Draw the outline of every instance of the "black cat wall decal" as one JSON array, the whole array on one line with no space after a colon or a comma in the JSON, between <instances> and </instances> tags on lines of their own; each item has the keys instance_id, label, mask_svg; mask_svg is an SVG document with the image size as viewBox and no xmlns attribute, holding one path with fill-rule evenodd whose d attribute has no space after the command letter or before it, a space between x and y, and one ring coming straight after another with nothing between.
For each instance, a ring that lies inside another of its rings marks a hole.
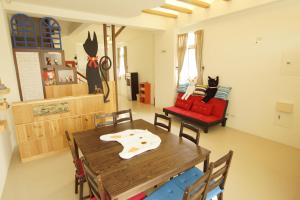
<instances>
[{"instance_id":1,"label":"black cat wall decal","mask_svg":"<svg viewBox=\"0 0 300 200\"><path fill-rule=\"evenodd\" d=\"M207 88L205 97L201 100L206 103L215 96L215 95L217 91L218 87L217 87L219 83L219 78L217 75L216 79L214 79L209 76L208 77L208 85L209 87Z\"/></svg>"},{"instance_id":2,"label":"black cat wall decal","mask_svg":"<svg viewBox=\"0 0 300 200\"><path fill-rule=\"evenodd\" d=\"M104 56L100 59L100 63L98 60L99 60L97 55L98 49L98 43L96 34L94 31L93 38L94 39L91 39L90 32L88 32L88 37L83 45L83 47L88 56L88 62L86 68L86 76L88 84L89 94L100 93L104 93L102 81L102 78L105 82L105 84L107 88L107 90L106 94L104 94L104 101L108 103L108 98L110 91L109 85L105 74L111 67L111 61L109 57L108 56Z\"/></svg>"}]
</instances>

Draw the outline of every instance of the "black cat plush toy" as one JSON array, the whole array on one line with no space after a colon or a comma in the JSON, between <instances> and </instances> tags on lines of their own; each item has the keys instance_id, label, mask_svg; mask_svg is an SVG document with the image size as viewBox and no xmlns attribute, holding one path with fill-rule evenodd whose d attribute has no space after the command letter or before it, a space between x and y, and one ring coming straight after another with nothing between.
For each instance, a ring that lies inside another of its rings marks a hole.
<instances>
[{"instance_id":1,"label":"black cat plush toy","mask_svg":"<svg viewBox=\"0 0 300 200\"><path fill-rule=\"evenodd\" d=\"M209 87L207 88L205 97L201 100L206 103L215 96L216 93L218 88L217 87L219 83L219 78L217 75L216 79L214 79L209 76L208 79L208 85Z\"/></svg>"},{"instance_id":2,"label":"black cat plush toy","mask_svg":"<svg viewBox=\"0 0 300 200\"><path fill-rule=\"evenodd\" d=\"M84 48L86 53L88 54L88 62L86 68L86 74L88 85L89 90L89 94L92 94L96 92L97 89L100 93L103 93L103 87L102 83L98 66L98 57L95 55L97 55L98 47L97 37L94 31L93 40L91 40L90 32L88 32L88 37L83 45Z\"/></svg>"}]
</instances>

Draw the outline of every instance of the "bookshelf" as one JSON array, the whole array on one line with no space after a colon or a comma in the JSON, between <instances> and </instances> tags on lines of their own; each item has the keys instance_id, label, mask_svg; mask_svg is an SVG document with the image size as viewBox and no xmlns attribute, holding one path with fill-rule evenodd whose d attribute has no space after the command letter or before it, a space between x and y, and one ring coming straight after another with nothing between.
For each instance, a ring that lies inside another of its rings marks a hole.
<instances>
[{"instance_id":1,"label":"bookshelf","mask_svg":"<svg viewBox=\"0 0 300 200\"><path fill-rule=\"evenodd\" d=\"M140 102L146 104L151 104L151 84L147 82L142 82L144 83L140 83Z\"/></svg>"}]
</instances>

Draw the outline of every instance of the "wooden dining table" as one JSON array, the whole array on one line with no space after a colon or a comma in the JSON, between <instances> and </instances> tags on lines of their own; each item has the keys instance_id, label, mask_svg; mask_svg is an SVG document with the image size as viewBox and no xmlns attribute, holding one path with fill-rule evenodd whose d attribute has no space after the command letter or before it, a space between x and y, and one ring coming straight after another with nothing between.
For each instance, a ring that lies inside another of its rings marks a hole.
<instances>
[{"instance_id":1,"label":"wooden dining table","mask_svg":"<svg viewBox=\"0 0 300 200\"><path fill-rule=\"evenodd\" d=\"M184 171L204 161L204 171L208 169L209 161L210 151L174 134L170 133L143 120L139 119L132 122L128 122L114 126L109 126L98 129L90 130L82 132L74 133L74 145L78 156L78 149L82 152L83 156L93 171L101 176L105 190L113 200L127 199L139 193L147 190L166 181ZM108 141L102 141L98 138L102 135L120 132L129 129L142 129L147 130L160 137L161 143L158 148L143 153L129 159L122 159L119 155L123 148L123 146L117 142Z\"/></svg>"}]
</instances>

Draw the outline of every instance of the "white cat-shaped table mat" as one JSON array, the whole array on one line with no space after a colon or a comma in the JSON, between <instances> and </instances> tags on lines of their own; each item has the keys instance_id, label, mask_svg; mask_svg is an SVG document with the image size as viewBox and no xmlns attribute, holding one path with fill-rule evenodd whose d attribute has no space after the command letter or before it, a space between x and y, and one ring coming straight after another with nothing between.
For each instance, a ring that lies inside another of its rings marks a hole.
<instances>
[{"instance_id":1,"label":"white cat-shaped table mat","mask_svg":"<svg viewBox=\"0 0 300 200\"><path fill-rule=\"evenodd\" d=\"M108 134L100 136L100 140L105 141L115 141L119 143L123 146L123 150L119 154L120 157L124 159L129 159L137 155L142 153L156 148L160 146L161 140L157 135L153 134L147 130L135 129L130 129L124 131L112 134Z\"/></svg>"}]
</instances>

